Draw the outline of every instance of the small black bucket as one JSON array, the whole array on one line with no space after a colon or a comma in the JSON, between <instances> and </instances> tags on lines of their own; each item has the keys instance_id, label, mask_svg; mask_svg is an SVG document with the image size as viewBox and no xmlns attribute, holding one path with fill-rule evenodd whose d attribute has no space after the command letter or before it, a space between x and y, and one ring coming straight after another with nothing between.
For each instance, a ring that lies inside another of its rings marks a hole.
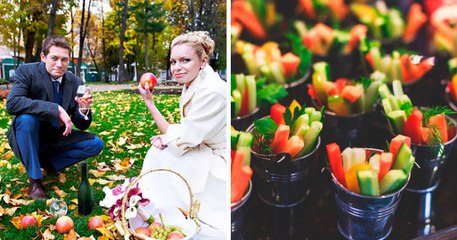
<instances>
[{"instance_id":1,"label":"small black bucket","mask_svg":"<svg viewBox=\"0 0 457 240\"><path fill-rule=\"evenodd\" d=\"M454 134L450 140L443 145L429 146L423 145L411 144L412 153L415 158L415 161L418 166L413 168L411 174L411 179L406 189L412 192L430 192L434 190L439 184L442 167L445 162L447 158L451 153L452 148L456 139L457 139L457 134ZM452 123L453 127L455 127L455 121L448 117L448 121Z\"/></svg>"},{"instance_id":2,"label":"small black bucket","mask_svg":"<svg viewBox=\"0 0 457 240\"><path fill-rule=\"evenodd\" d=\"M245 194L240 200L236 202L231 204L231 239L234 240L241 240L245 237L243 237L245 216L246 210L246 204L251 194L252 190L252 183L250 182L247 190Z\"/></svg>"},{"instance_id":3,"label":"small black bucket","mask_svg":"<svg viewBox=\"0 0 457 240\"><path fill-rule=\"evenodd\" d=\"M264 155L252 151L251 165L254 172L253 179L254 183L254 187L260 198L263 202L276 207L293 207L304 201L309 194L310 188L310 177L314 163L316 152L320 145L320 137L319 137L315 147L310 153L302 157L295 159L291 159L290 155L286 153L282 153L275 155Z\"/></svg>"}]
</instances>

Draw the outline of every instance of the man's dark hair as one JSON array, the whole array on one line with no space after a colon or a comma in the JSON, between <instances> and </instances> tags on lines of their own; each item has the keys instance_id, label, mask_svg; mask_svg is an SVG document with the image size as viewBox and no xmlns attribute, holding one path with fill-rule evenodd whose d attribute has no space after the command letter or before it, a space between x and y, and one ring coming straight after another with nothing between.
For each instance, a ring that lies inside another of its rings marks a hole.
<instances>
[{"instance_id":1,"label":"man's dark hair","mask_svg":"<svg viewBox=\"0 0 457 240\"><path fill-rule=\"evenodd\" d=\"M53 35L48 37L43 41L42 47L42 51L44 55L47 55L49 53L49 49L53 46L64 48L69 50L69 52L71 52L71 48L67 41L64 37L57 35Z\"/></svg>"}]
</instances>

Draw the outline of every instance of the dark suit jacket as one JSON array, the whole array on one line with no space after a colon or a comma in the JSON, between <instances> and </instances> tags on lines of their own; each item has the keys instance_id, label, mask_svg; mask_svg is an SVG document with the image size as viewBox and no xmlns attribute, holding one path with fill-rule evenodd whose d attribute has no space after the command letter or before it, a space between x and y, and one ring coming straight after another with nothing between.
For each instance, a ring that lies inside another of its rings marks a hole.
<instances>
[{"instance_id":1,"label":"dark suit jacket","mask_svg":"<svg viewBox=\"0 0 457 240\"><path fill-rule=\"evenodd\" d=\"M58 119L58 104L54 103L54 93L52 80L45 67L45 63L41 62L21 65L17 70L14 79L14 84L8 96L6 106L7 112L11 115L31 114L39 117L41 126L40 133L40 143L42 147L48 147L63 146L84 140L94 138L94 134L73 129L71 134L65 138L63 135L64 127L57 129L52 127L51 122ZM90 126L92 118L90 111L87 120L80 114L78 105L74 99L78 86L83 84L82 80L70 72L66 72L62 79L62 107L70 116L75 127L81 130L85 130ZM14 126L15 119L14 117L8 136L8 141L16 156L21 160L21 155L17 145Z\"/></svg>"}]
</instances>

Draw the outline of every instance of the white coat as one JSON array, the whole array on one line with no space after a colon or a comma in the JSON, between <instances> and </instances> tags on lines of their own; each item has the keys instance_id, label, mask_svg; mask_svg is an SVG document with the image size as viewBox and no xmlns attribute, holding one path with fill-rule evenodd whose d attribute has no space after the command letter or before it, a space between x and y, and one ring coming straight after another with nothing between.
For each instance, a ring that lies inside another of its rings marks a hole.
<instances>
[{"instance_id":1,"label":"white coat","mask_svg":"<svg viewBox=\"0 0 457 240\"><path fill-rule=\"evenodd\" d=\"M225 239L229 226L227 187L228 176L227 171L229 164L227 153L227 112L226 105L227 85L208 64L188 87L184 87L180 100L181 121L177 124L169 124L166 134L162 135L162 142L168 146L162 150L151 147L144 160L142 172L155 168L169 168L183 175L189 184L194 195L201 203L198 218L204 222L201 233L197 239ZM164 172L162 173L151 173L143 177L140 183L144 195L152 201L162 201L186 209L189 205L189 192L182 180L172 174Z\"/></svg>"}]
</instances>

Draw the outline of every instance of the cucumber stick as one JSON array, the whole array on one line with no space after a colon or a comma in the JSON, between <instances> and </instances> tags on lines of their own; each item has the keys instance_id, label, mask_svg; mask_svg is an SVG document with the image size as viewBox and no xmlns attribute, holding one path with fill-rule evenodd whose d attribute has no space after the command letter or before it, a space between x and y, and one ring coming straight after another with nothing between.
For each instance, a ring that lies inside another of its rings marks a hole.
<instances>
[{"instance_id":1,"label":"cucumber stick","mask_svg":"<svg viewBox=\"0 0 457 240\"><path fill-rule=\"evenodd\" d=\"M310 126L310 128L303 137L304 141L304 146L302 149L296 156L303 156L309 153L313 148L323 127L323 126L322 122L312 122Z\"/></svg>"},{"instance_id":2,"label":"cucumber stick","mask_svg":"<svg viewBox=\"0 0 457 240\"><path fill-rule=\"evenodd\" d=\"M372 170L361 170L357 172L357 177L361 194L371 196L379 196L380 193L379 188L378 178L378 174L376 171Z\"/></svg>"},{"instance_id":3,"label":"cucumber stick","mask_svg":"<svg viewBox=\"0 0 457 240\"><path fill-rule=\"evenodd\" d=\"M379 190L381 194L384 194L389 193L397 189L403 185L407 180L407 174L402 170L396 169L392 169L383 177L379 184Z\"/></svg>"},{"instance_id":4,"label":"cucumber stick","mask_svg":"<svg viewBox=\"0 0 457 240\"><path fill-rule=\"evenodd\" d=\"M234 116L238 116L240 112L241 106L242 97L240 91L236 89L232 91L232 96L231 96L233 100L234 104Z\"/></svg>"}]
</instances>

